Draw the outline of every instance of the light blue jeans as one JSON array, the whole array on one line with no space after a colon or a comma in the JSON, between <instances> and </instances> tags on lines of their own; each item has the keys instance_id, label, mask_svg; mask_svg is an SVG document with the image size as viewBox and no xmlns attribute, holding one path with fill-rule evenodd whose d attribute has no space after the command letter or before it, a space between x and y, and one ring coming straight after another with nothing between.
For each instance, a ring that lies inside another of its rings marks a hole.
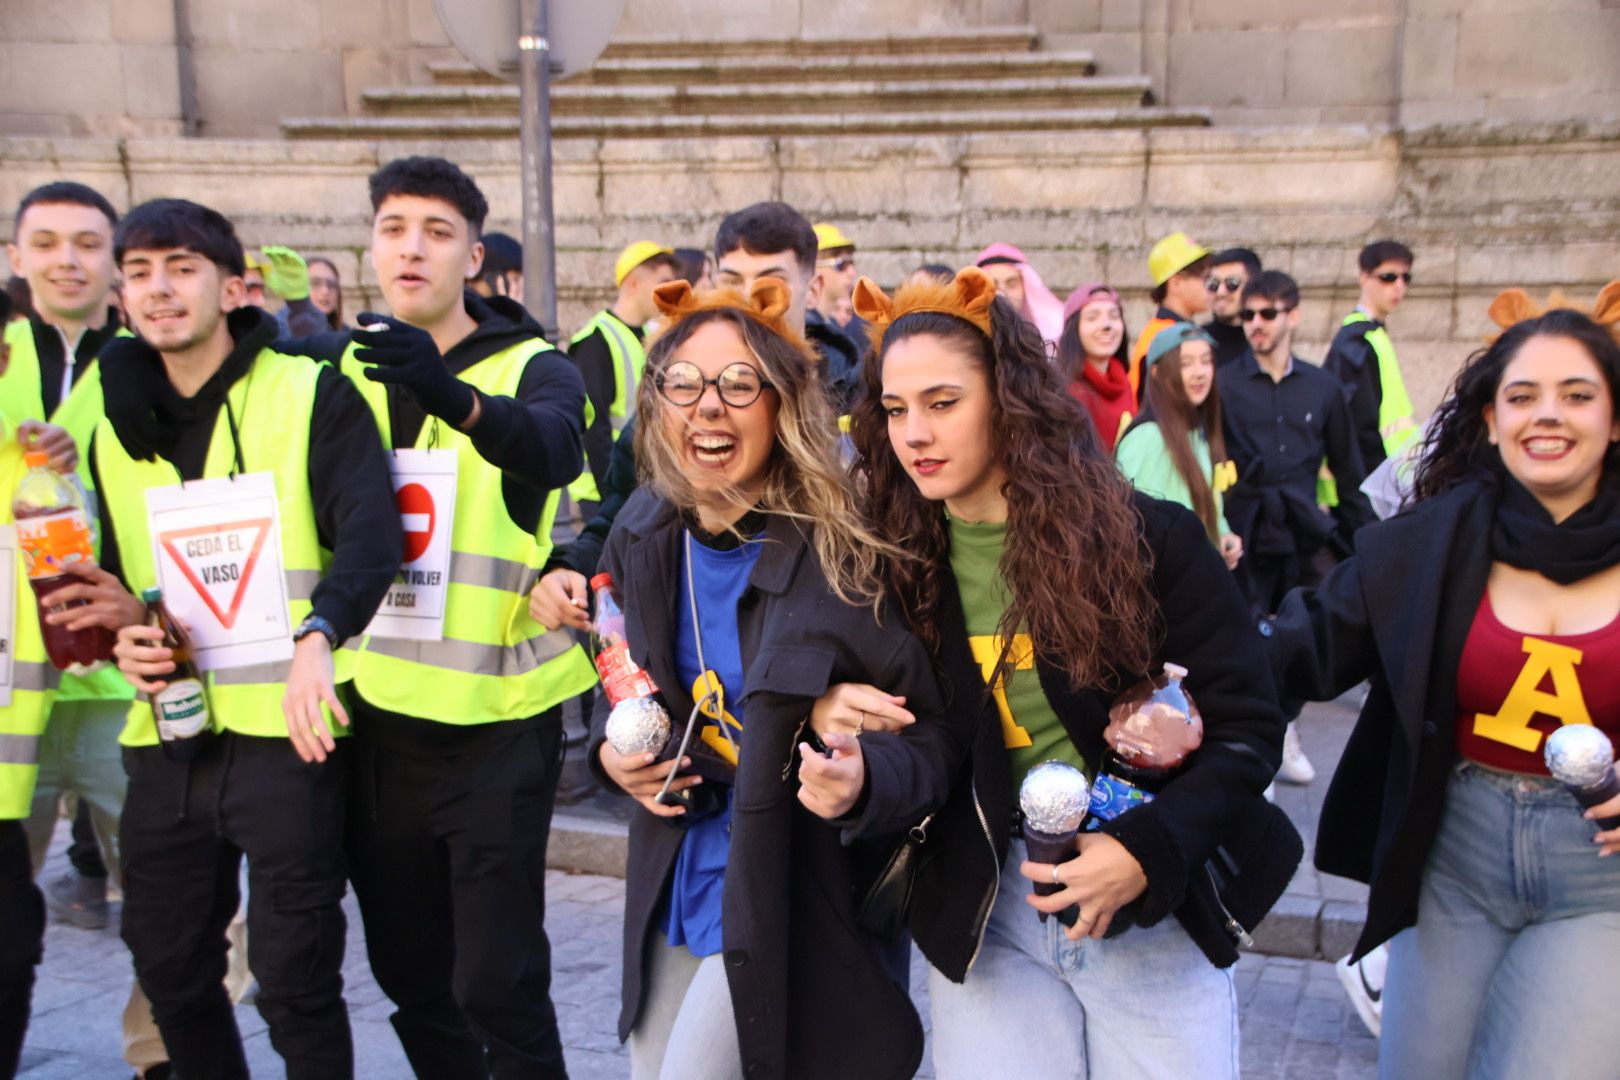
<instances>
[{"instance_id":1,"label":"light blue jeans","mask_svg":"<svg viewBox=\"0 0 1620 1080\"><path fill-rule=\"evenodd\" d=\"M1222 1080L1239 1076L1239 1026L1232 971L1215 968L1172 916L1151 928L1135 927L1114 939L1069 942L1056 918L1043 923L1024 899L1033 887L1017 870L1026 856L1022 840L1013 841L981 949L963 984L953 984L933 968L929 971L934 1061L939 1080L1020 1080L1192 1078Z\"/></svg>"},{"instance_id":2,"label":"light blue jeans","mask_svg":"<svg viewBox=\"0 0 1620 1080\"><path fill-rule=\"evenodd\" d=\"M644 999L641 1015L629 1038L632 1080L742 1080L741 1058L733 1008L721 953L697 959L685 946L669 946L660 928L647 946Z\"/></svg>"},{"instance_id":3,"label":"light blue jeans","mask_svg":"<svg viewBox=\"0 0 1620 1080\"><path fill-rule=\"evenodd\" d=\"M1582 819L1579 804L1555 781L1512 776L1465 763L1452 775L1441 827L1424 874L1416 925L1392 939L1382 1015L1380 1076L1386 1080L1492 1080L1535 1076L1565 1080L1611 1080L1620 1075L1620 1029L1614 1005L1620 982L1620 859L1600 859L1592 839L1597 827Z\"/></svg>"}]
</instances>

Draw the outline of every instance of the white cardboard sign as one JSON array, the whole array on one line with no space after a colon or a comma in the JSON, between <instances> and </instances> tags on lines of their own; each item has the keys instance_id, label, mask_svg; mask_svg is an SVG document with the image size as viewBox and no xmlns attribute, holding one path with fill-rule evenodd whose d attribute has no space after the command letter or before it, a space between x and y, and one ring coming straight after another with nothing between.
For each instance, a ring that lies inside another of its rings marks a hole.
<instances>
[{"instance_id":1,"label":"white cardboard sign","mask_svg":"<svg viewBox=\"0 0 1620 1080\"><path fill-rule=\"evenodd\" d=\"M390 456L395 492L405 532L404 562L367 629L369 635L385 638L431 641L442 641L449 577L457 482L457 453L452 450L395 450Z\"/></svg>"},{"instance_id":2,"label":"white cardboard sign","mask_svg":"<svg viewBox=\"0 0 1620 1080\"><path fill-rule=\"evenodd\" d=\"M151 489L145 492L158 581L168 608L190 633L197 663L203 671L285 662L293 655L274 475L264 472Z\"/></svg>"}]
</instances>

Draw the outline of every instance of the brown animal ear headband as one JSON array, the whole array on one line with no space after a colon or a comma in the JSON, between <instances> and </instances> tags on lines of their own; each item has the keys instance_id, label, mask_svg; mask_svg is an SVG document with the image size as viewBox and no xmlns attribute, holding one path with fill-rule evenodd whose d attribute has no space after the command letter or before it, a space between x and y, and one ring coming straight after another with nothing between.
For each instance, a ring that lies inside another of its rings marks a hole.
<instances>
[{"instance_id":1,"label":"brown animal ear headband","mask_svg":"<svg viewBox=\"0 0 1620 1080\"><path fill-rule=\"evenodd\" d=\"M1522 289L1514 288L1503 291L1490 303L1487 314L1503 331L1524 320L1535 318L1555 309L1583 310L1577 305L1570 303L1558 289L1550 293L1545 305L1539 305ZM1606 285L1599 293L1590 312L1591 317L1620 341L1620 278ZM1500 336L1499 332L1487 336L1487 341L1493 342Z\"/></svg>"},{"instance_id":2,"label":"brown animal ear headband","mask_svg":"<svg viewBox=\"0 0 1620 1080\"><path fill-rule=\"evenodd\" d=\"M697 293L687 281L678 279L660 284L653 291L655 305L666 318L664 333L691 316L704 311L727 310L740 311L774 333L790 341L802 351L808 350L803 334L788 325L785 317L791 306L791 294L787 285L777 278L760 278L754 282L746 297L734 289L718 289Z\"/></svg>"},{"instance_id":3,"label":"brown animal ear headband","mask_svg":"<svg viewBox=\"0 0 1620 1080\"><path fill-rule=\"evenodd\" d=\"M853 288L852 305L855 313L870 324L869 332L874 352L881 353L883 336L895 320L915 312L937 312L957 317L971 323L988 337L992 335L990 308L996 294L996 286L989 276L977 267L967 267L958 272L949 284L926 281L901 286L892 299L869 278L861 277Z\"/></svg>"}]
</instances>

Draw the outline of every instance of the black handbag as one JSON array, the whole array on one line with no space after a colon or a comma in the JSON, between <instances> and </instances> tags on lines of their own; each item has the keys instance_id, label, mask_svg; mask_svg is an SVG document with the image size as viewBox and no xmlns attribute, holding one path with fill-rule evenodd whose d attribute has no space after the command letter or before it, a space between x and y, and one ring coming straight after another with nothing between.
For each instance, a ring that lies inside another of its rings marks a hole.
<instances>
[{"instance_id":1,"label":"black handbag","mask_svg":"<svg viewBox=\"0 0 1620 1080\"><path fill-rule=\"evenodd\" d=\"M896 937L904 930L917 875L927 857L927 829L935 815L931 813L909 829L868 888L857 909L857 924L862 930L886 939ZM1011 647L1010 639L1004 646L985 688L985 694L980 703L981 710L998 684Z\"/></svg>"}]
</instances>

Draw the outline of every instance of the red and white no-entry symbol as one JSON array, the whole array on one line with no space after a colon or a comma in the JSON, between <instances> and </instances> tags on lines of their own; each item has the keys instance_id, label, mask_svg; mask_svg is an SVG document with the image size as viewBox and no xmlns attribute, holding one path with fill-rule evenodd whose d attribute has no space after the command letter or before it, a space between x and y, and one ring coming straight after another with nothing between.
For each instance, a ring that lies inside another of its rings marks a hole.
<instances>
[{"instance_id":1,"label":"red and white no-entry symbol","mask_svg":"<svg viewBox=\"0 0 1620 1080\"><path fill-rule=\"evenodd\" d=\"M396 493L397 504L401 515L404 532L404 563L414 563L426 553L432 541L437 520L436 509L432 495L426 486L412 481L401 486Z\"/></svg>"}]
</instances>

